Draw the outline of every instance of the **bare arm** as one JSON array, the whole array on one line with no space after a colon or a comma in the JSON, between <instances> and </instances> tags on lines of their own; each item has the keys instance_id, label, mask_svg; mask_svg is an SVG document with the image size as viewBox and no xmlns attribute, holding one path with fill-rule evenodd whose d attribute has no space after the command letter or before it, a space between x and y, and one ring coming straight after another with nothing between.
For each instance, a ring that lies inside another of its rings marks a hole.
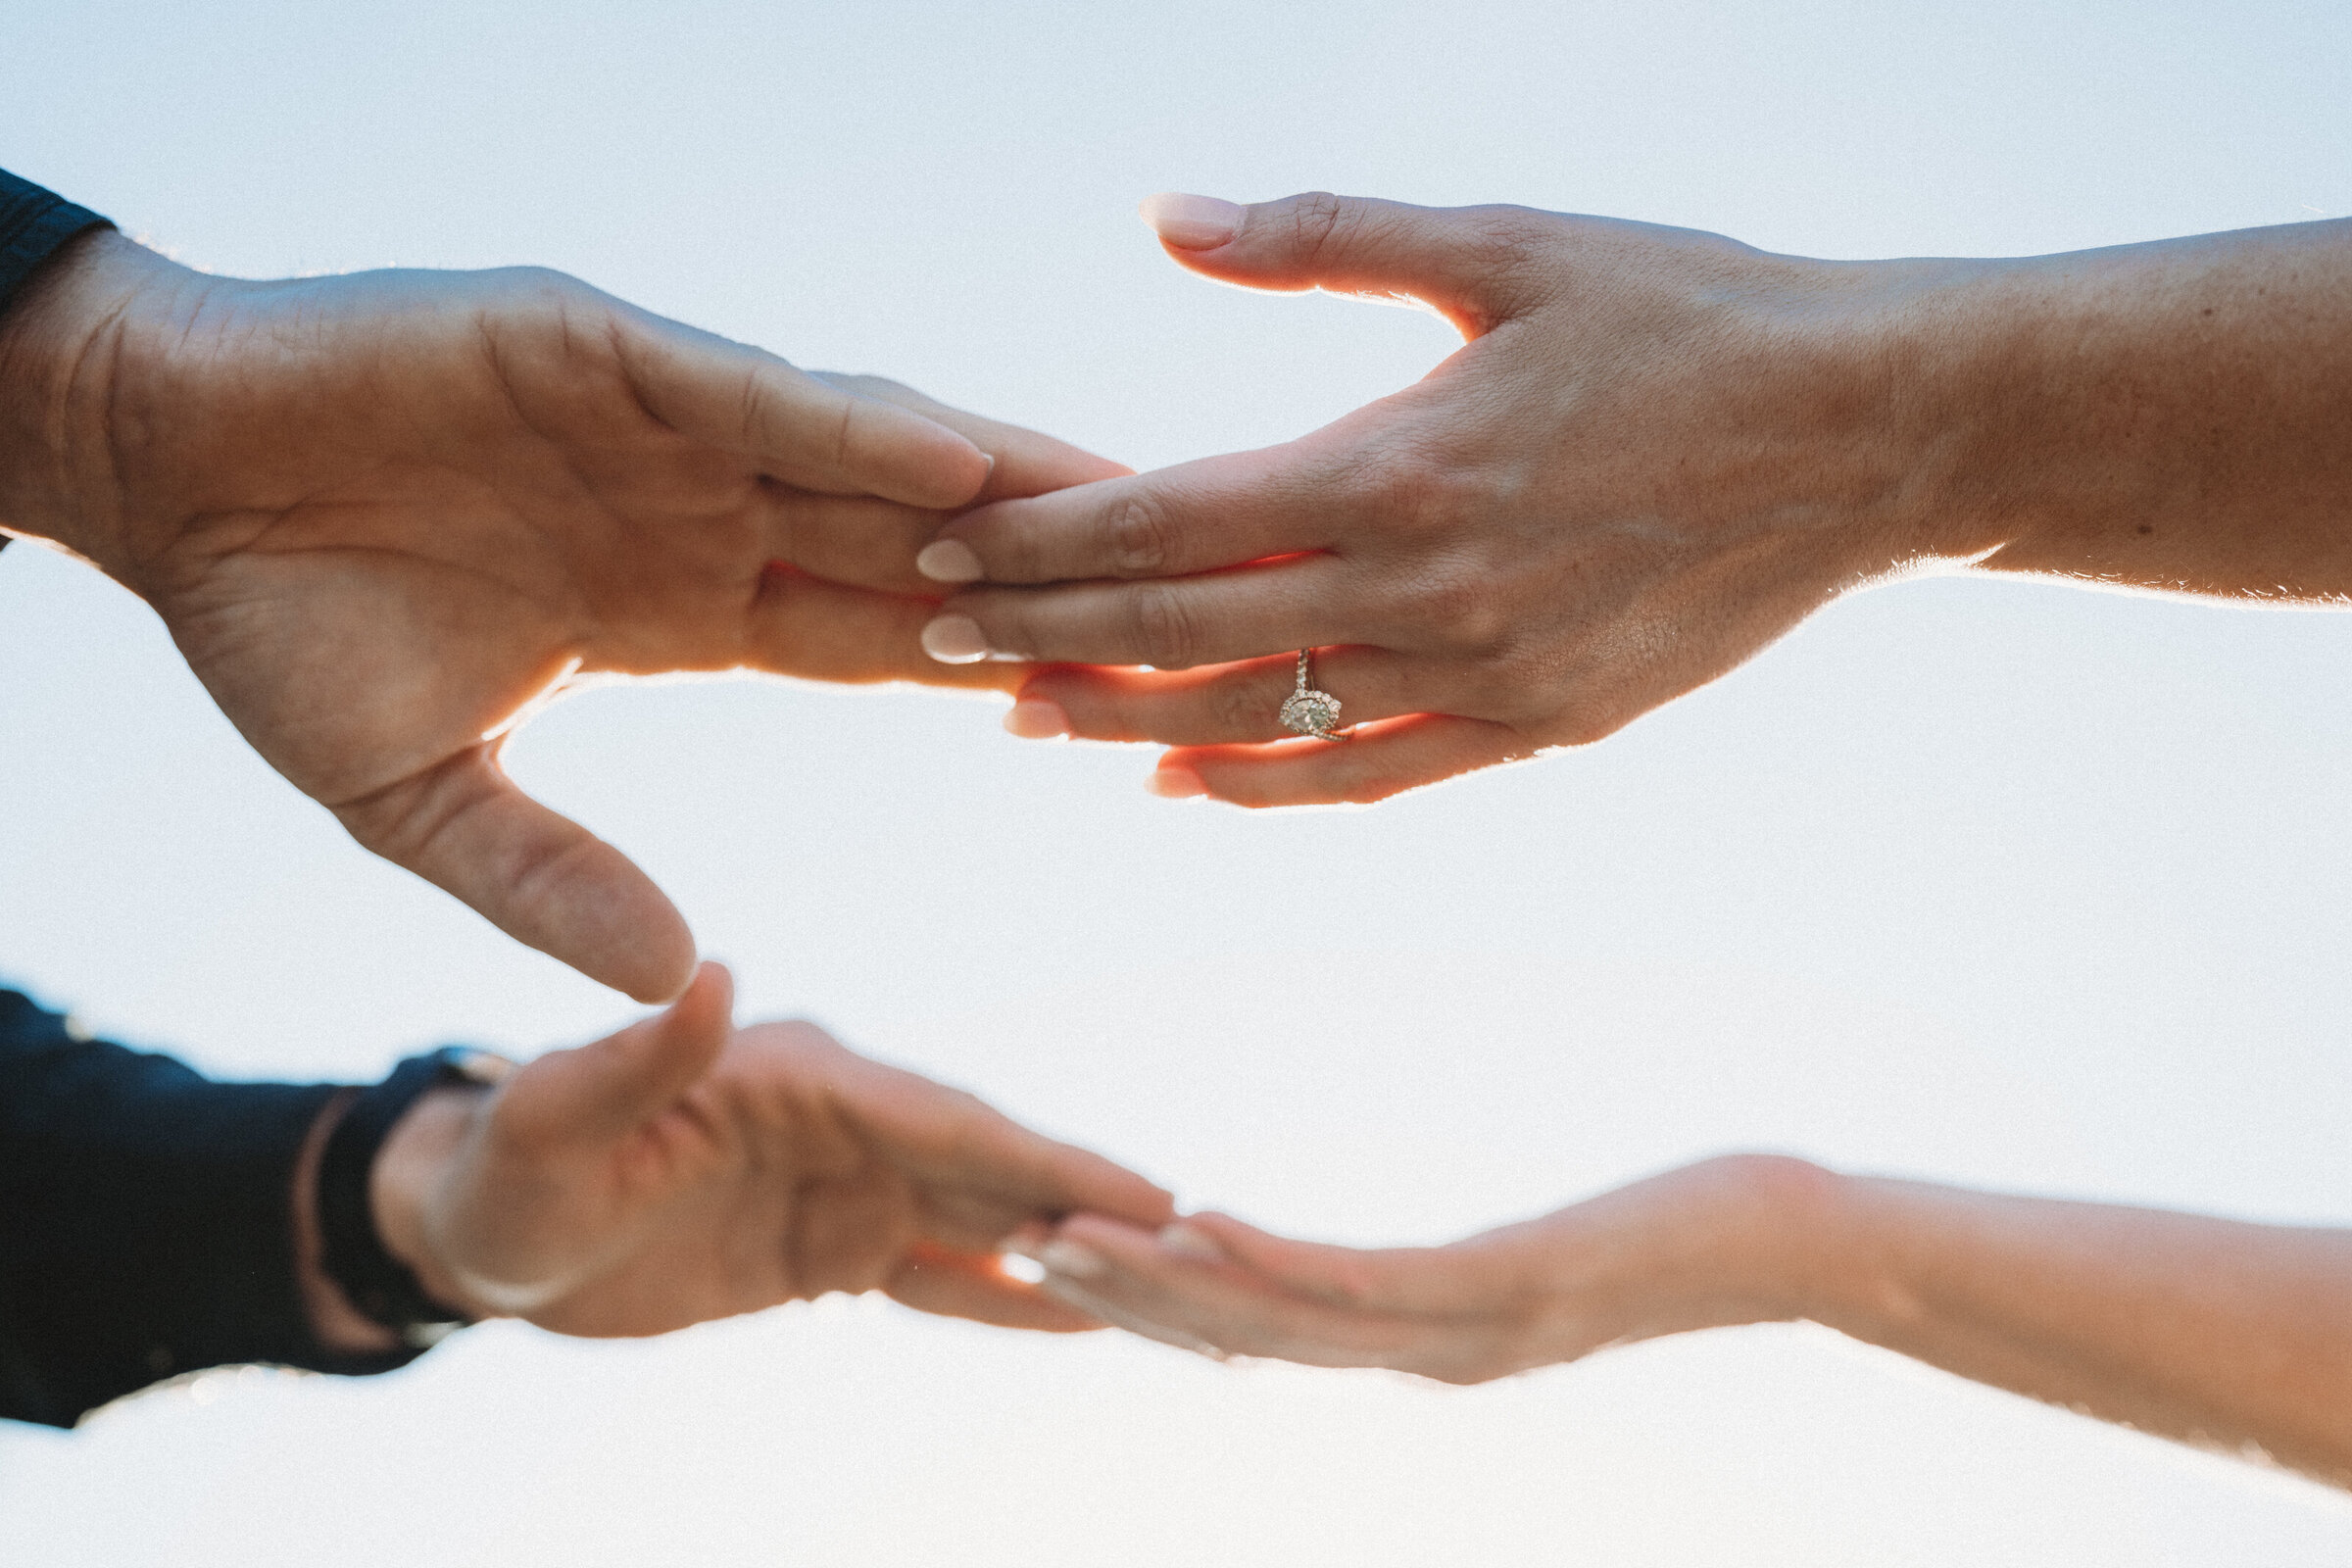
<instances>
[{"instance_id":1,"label":"bare arm","mask_svg":"<svg viewBox=\"0 0 2352 1568\"><path fill-rule=\"evenodd\" d=\"M2177 1213L1984 1194L1911 1182L1838 1175L1796 1159L1740 1154L1672 1171L1527 1222L1439 1248L1365 1251L1288 1241L1212 1213L1152 1233L1092 1215L1072 1218L1040 1250L1050 1289L1094 1314L1197 1348L1341 1366L1379 1365L1467 1384L1572 1359L1609 1346L1711 1327L1806 1318L1981 1382L2202 1446L2262 1454L2335 1485L2352 1486L2352 1232L2255 1225Z\"/></svg>"},{"instance_id":2,"label":"bare arm","mask_svg":"<svg viewBox=\"0 0 2352 1568\"><path fill-rule=\"evenodd\" d=\"M1804 1316L1969 1378L2183 1441L2232 1450L2258 1449L2281 1463L2340 1486L2352 1486L2352 1231L2255 1225L2180 1213L1982 1194L1908 1182L1857 1178L1843 1183L1851 1235L1843 1262Z\"/></svg>"},{"instance_id":3,"label":"bare arm","mask_svg":"<svg viewBox=\"0 0 2352 1568\"><path fill-rule=\"evenodd\" d=\"M1984 567L2233 599L2336 605L2352 600L2352 220L2299 224L2002 263L1966 265L1951 285L1926 288L1913 303L1917 337L1939 366L1947 431L1937 503L1955 532L1943 553L1983 557Z\"/></svg>"},{"instance_id":4,"label":"bare arm","mask_svg":"<svg viewBox=\"0 0 2352 1568\"><path fill-rule=\"evenodd\" d=\"M1469 341L1420 382L1284 445L982 508L948 523L920 561L939 581L965 584L924 634L934 658L1019 655L1054 662L1023 688L1015 732L1170 743L1158 788L1258 806L1376 798L1545 749L1593 741L1738 665L1838 595L1912 573L1977 567L2248 600L2336 605L2352 592L2352 222L2337 220L2034 259L1833 262L1765 253L1714 234L1514 208L1440 210L1314 194L1244 208L1200 198L1165 198L1150 211L1171 256L1196 272L1256 288L1413 297L1446 315ZM1287 740L1279 716L1297 649L1309 647L1356 740L1345 747Z\"/></svg>"}]
</instances>

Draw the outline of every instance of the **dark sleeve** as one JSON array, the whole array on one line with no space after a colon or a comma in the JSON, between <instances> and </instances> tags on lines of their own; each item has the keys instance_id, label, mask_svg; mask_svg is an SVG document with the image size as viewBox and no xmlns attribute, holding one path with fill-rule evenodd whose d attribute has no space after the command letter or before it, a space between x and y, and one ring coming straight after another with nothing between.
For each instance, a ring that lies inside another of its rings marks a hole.
<instances>
[{"instance_id":1,"label":"dark sleeve","mask_svg":"<svg viewBox=\"0 0 2352 1568\"><path fill-rule=\"evenodd\" d=\"M16 291L53 255L71 239L93 226L112 226L109 220L0 170L0 312L4 312ZM8 536L0 534L0 550L9 543Z\"/></svg>"},{"instance_id":2,"label":"dark sleeve","mask_svg":"<svg viewBox=\"0 0 2352 1568\"><path fill-rule=\"evenodd\" d=\"M13 991L0 990L0 1417L70 1427L85 1411L163 1377L217 1364L263 1361L345 1373L380 1372L408 1362L415 1350L355 1357L322 1348L311 1334L296 1281L290 1210L292 1172L310 1127L337 1087L210 1081L178 1061L78 1037L65 1019Z\"/></svg>"},{"instance_id":3,"label":"dark sleeve","mask_svg":"<svg viewBox=\"0 0 2352 1568\"><path fill-rule=\"evenodd\" d=\"M109 220L0 170L0 309L4 309L13 293L52 255L73 237L91 227L109 224Z\"/></svg>"}]
</instances>

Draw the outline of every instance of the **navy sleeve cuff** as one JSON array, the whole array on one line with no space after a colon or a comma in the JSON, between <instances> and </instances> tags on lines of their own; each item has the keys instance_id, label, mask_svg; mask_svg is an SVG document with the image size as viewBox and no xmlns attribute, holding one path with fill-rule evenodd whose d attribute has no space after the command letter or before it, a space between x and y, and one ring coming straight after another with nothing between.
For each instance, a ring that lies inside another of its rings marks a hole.
<instances>
[{"instance_id":1,"label":"navy sleeve cuff","mask_svg":"<svg viewBox=\"0 0 2352 1568\"><path fill-rule=\"evenodd\" d=\"M307 1134L336 1086L212 1082L176 1060L80 1037L60 1017L14 992L0 991L0 1417L70 1427L89 1409L165 1377L221 1363L268 1362L340 1373L376 1373L408 1363L415 1349L356 1357L325 1348L313 1336L299 1291L292 1241L291 1179Z\"/></svg>"},{"instance_id":2,"label":"navy sleeve cuff","mask_svg":"<svg viewBox=\"0 0 2352 1568\"><path fill-rule=\"evenodd\" d=\"M17 290L67 242L91 227L109 225L109 220L0 170L0 309L4 309Z\"/></svg>"}]
</instances>

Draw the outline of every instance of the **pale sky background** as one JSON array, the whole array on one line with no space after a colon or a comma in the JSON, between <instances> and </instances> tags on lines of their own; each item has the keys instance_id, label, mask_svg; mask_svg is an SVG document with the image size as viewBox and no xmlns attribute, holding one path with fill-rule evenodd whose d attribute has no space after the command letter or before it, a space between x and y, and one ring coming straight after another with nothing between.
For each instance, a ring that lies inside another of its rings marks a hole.
<instances>
[{"instance_id":1,"label":"pale sky background","mask_svg":"<svg viewBox=\"0 0 2352 1568\"><path fill-rule=\"evenodd\" d=\"M729 683L596 692L547 713L510 754L526 782L641 858L742 978L747 1016L798 1013L1145 1168L1192 1200L1332 1239L1437 1241L1713 1151L1776 1147L1847 1167L2283 1220L2352 1223L2352 620L1946 579L1841 604L1740 672L1593 749L1363 810L1258 815L1145 795L1151 753L1013 741L987 701ZM1293 436L1419 376L1452 340L1419 314L1219 289L1168 264L1132 213L1155 189L1260 198L1318 187L1435 203L1499 200L1684 223L1825 257L2042 252L2352 213L2352 7L2315 4L1004 4L0 3L0 165L57 187L192 264L236 274L537 262L817 368L877 371L1147 466ZM1985 1391L1802 1327L1686 1336L1477 1391L1269 1366L1222 1368L1139 1341L1036 1341L839 1299L637 1345L586 1346L492 1327L370 1383L230 1373L117 1406L71 1436L0 1427L0 1560L88 1566L1199 1565L2300 1565L2352 1559L2352 1498ZM109 1032L230 1073L360 1078L447 1038L527 1052L603 1033L632 1010L354 846L233 736L138 602L73 564L26 547L0 556L0 969Z\"/></svg>"}]
</instances>

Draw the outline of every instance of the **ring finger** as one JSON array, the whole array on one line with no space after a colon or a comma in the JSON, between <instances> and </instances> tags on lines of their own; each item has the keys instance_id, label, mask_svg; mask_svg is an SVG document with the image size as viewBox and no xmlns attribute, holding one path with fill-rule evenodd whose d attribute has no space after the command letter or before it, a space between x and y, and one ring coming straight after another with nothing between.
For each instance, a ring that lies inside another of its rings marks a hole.
<instances>
[{"instance_id":1,"label":"ring finger","mask_svg":"<svg viewBox=\"0 0 2352 1568\"><path fill-rule=\"evenodd\" d=\"M1032 738L1060 733L1091 740L1191 746L1277 741L1293 733L1280 719L1284 703L1296 692L1298 672L1296 654L1172 672L1064 665L1041 671L1021 691L1007 728ZM1338 727L1446 708L1436 679L1421 661L1381 648L1344 647L1313 651L1308 674L1309 684L1339 700Z\"/></svg>"}]
</instances>

